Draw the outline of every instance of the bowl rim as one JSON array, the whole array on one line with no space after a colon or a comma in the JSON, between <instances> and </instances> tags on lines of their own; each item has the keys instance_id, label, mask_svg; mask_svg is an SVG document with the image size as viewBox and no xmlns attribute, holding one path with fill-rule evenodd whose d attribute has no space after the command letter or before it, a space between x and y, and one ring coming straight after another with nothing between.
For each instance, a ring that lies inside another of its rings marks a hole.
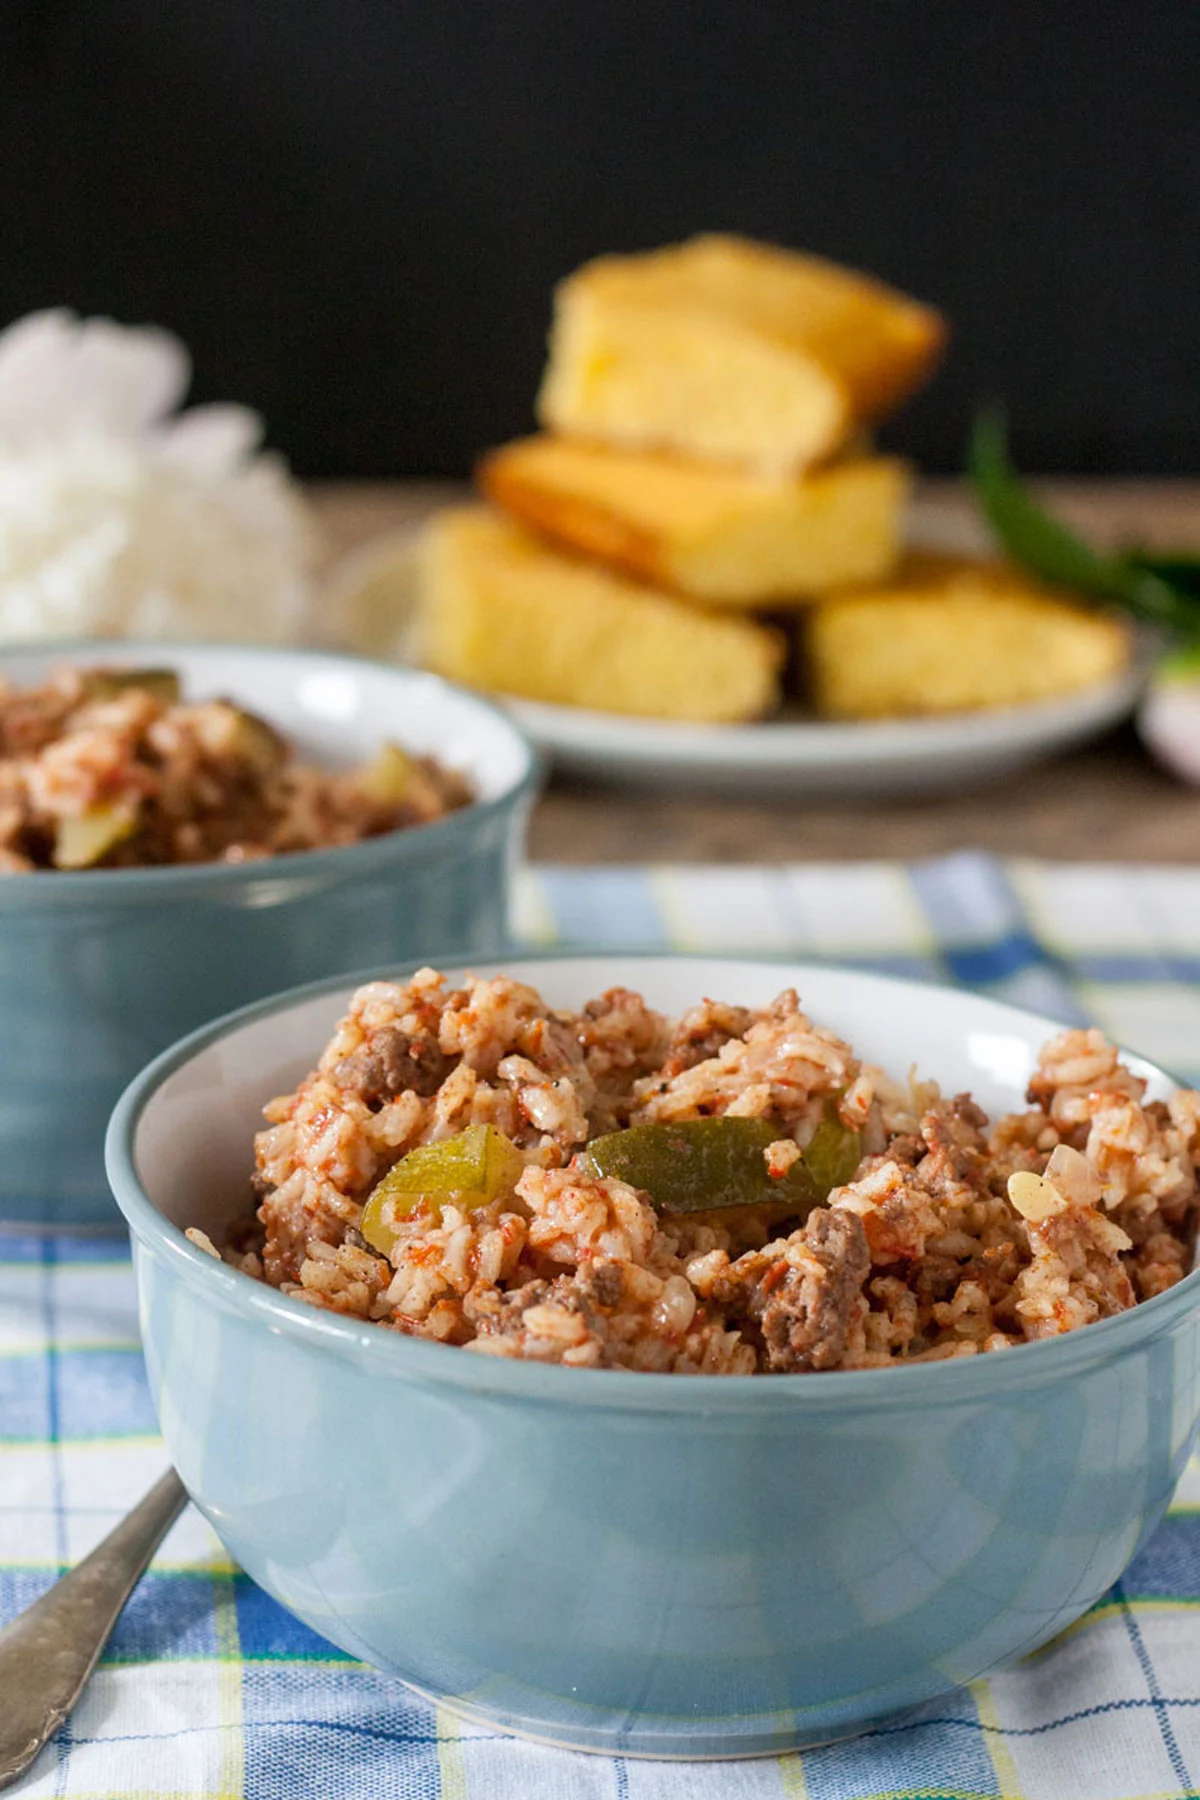
<instances>
[{"instance_id":1,"label":"bowl rim","mask_svg":"<svg viewBox=\"0 0 1200 1800\"><path fill-rule=\"evenodd\" d=\"M351 652L318 647L228 642L224 640L120 638L63 638L0 645L0 675L12 656L50 657L66 661L112 652L153 655L164 665L176 654L208 653L273 661L293 658L329 666L348 665L352 670L371 669L404 685L418 681L426 689L461 700L500 726L523 758L520 772L501 792L485 800L477 799L435 820L338 846L279 854L238 864L216 861L139 868L33 872L33 880L0 879L0 913L29 907L21 898L32 888L34 906L39 910L60 901L144 898L153 902L173 888L233 888L292 877L298 882L339 874L348 878L391 863L398 855L415 854L417 845L436 855L439 847L467 828L472 830L530 800L545 776L545 757L525 731L505 709L484 696L434 673Z\"/></svg>"},{"instance_id":2,"label":"bowl rim","mask_svg":"<svg viewBox=\"0 0 1200 1800\"><path fill-rule=\"evenodd\" d=\"M671 962L723 962L776 968L793 982L809 973L840 974L918 1000L932 991L979 1003L998 1023L1005 1017L1055 1033L1068 1027L1046 1015L951 984L919 981L810 959L786 959L775 953L733 955L579 945L529 949L515 945L472 961L460 951L335 976L298 986L234 1010L194 1031L157 1056L126 1087L111 1116L105 1139L105 1161L110 1187L135 1240L211 1302L311 1348L348 1356L387 1378L452 1387L518 1402L587 1404L610 1410L713 1414L774 1412L781 1406L814 1411L959 1404L985 1399L1003 1401L1007 1394L1061 1379L1131 1350L1169 1328L1200 1303L1200 1264L1174 1286L1124 1312L1053 1338L1035 1340L1005 1351L876 1369L813 1371L793 1380L717 1374L683 1376L616 1369L588 1371L531 1361L479 1355L313 1307L243 1273L194 1246L155 1206L137 1171L133 1145L142 1115L166 1079L201 1052L249 1024L372 981L403 979L421 967L478 968L482 974L503 972L505 963L552 964L581 960L607 960L615 969L632 959ZM1120 1046L1178 1091L1180 1084L1160 1066Z\"/></svg>"}]
</instances>

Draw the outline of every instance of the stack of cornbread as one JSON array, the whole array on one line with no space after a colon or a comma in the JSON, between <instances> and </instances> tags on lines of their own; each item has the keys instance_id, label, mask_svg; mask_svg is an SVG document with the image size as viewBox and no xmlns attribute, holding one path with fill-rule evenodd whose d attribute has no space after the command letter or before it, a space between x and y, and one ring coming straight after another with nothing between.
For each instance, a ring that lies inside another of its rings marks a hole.
<instances>
[{"instance_id":1,"label":"stack of cornbread","mask_svg":"<svg viewBox=\"0 0 1200 1800\"><path fill-rule=\"evenodd\" d=\"M903 526L911 475L903 462L871 452L865 433L930 375L946 336L940 315L871 279L809 256L723 236L707 236L654 253L597 259L560 285L538 410L542 433L491 452L477 473L486 502L440 513L426 530L419 571L421 658L448 677L504 693L614 713L729 723L763 717L781 702L785 669L802 667L809 700L827 717L869 717L1010 703L1102 680L1127 654L1124 632L997 565L903 553ZM799 638L800 658L789 656L789 634Z\"/></svg>"}]
</instances>

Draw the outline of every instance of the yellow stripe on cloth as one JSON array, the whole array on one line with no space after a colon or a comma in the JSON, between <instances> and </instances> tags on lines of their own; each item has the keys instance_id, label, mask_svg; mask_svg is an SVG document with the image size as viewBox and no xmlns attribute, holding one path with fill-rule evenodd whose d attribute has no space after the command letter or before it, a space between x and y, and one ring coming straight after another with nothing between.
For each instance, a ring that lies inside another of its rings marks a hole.
<instances>
[{"instance_id":1,"label":"yellow stripe on cloth","mask_svg":"<svg viewBox=\"0 0 1200 1800\"><path fill-rule=\"evenodd\" d=\"M514 882L510 924L516 939L539 949L557 944L560 936L555 917L539 873L536 869L525 867L517 870Z\"/></svg>"},{"instance_id":2,"label":"yellow stripe on cloth","mask_svg":"<svg viewBox=\"0 0 1200 1800\"><path fill-rule=\"evenodd\" d=\"M809 1800L809 1789L800 1752L792 1752L780 1757L778 1764L782 1792L786 1800Z\"/></svg>"},{"instance_id":3,"label":"yellow stripe on cloth","mask_svg":"<svg viewBox=\"0 0 1200 1800\"><path fill-rule=\"evenodd\" d=\"M1017 1771L1003 1734L1003 1730L988 1681L980 1680L971 1684L970 1689L983 1730L983 1739L997 1779L999 1800L1023 1800Z\"/></svg>"},{"instance_id":4,"label":"yellow stripe on cloth","mask_svg":"<svg viewBox=\"0 0 1200 1800\"><path fill-rule=\"evenodd\" d=\"M220 1757L219 1795L213 1800L243 1800L245 1788L245 1752L244 1748L241 1650L233 1570L220 1568L213 1575L215 1633L218 1649L218 1696Z\"/></svg>"},{"instance_id":5,"label":"yellow stripe on cloth","mask_svg":"<svg viewBox=\"0 0 1200 1800\"><path fill-rule=\"evenodd\" d=\"M1096 1602L1088 1611L1034 1651L1028 1653L1024 1660L1029 1665L1051 1660L1065 1642L1103 1624L1124 1618L1130 1609L1136 1616L1194 1613L1200 1608L1200 1596L1172 1597L1140 1597L1135 1595L1116 1600Z\"/></svg>"},{"instance_id":6,"label":"yellow stripe on cloth","mask_svg":"<svg viewBox=\"0 0 1200 1800\"><path fill-rule=\"evenodd\" d=\"M435 1711L435 1721L441 1800L467 1800L467 1785L465 1763L461 1739L461 1725L455 1716L439 1705Z\"/></svg>"}]
</instances>

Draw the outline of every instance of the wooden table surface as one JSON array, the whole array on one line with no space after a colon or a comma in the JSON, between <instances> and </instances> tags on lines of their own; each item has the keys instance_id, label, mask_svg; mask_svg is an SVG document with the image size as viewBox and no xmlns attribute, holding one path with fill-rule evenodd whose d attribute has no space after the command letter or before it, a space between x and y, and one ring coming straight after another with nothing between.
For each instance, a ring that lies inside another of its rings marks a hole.
<instances>
[{"instance_id":1,"label":"wooden table surface","mask_svg":"<svg viewBox=\"0 0 1200 1800\"><path fill-rule=\"evenodd\" d=\"M1131 727L1124 727L1096 743L996 785L966 794L922 801L806 803L803 799L748 801L641 791L556 779L535 809L530 848L535 859L574 863L644 861L769 862L861 858L916 858L974 846L1004 854L1079 860L1200 862L1200 790L1185 787L1157 768L1143 752ZM1099 545L1135 541L1164 547L1200 544L1200 480L1055 480L1038 484L1049 504ZM463 490L447 483L321 484L313 490L332 557L387 529L413 521ZM918 492L917 519L970 544L976 531L970 502L958 481L930 481Z\"/></svg>"}]
</instances>

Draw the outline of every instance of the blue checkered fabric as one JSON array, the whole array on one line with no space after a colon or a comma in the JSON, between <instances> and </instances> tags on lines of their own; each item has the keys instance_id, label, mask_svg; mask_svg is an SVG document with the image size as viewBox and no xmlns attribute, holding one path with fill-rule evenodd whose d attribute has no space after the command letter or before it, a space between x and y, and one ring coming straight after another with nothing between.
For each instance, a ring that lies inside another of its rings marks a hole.
<instances>
[{"instance_id":1,"label":"blue checkered fabric","mask_svg":"<svg viewBox=\"0 0 1200 1800\"><path fill-rule=\"evenodd\" d=\"M73 1719L15 1791L32 1800L377 1800L776 1800L1179 1800L1200 1790L1200 1472L1193 1465L1164 1524L1115 1590L1055 1643L1014 1669L856 1740L770 1761L688 1767L579 1756L497 1737L464 1725L324 1642L267 1598L232 1563L204 1521L188 1509L135 1594ZM1200 871L1008 864L964 856L905 868L878 864L766 868L536 869L523 876L517 920L530 941L792 954L967 984L1072 1021L1085 1019L1200 1084ZM128 1250L120 1235L0 1230L0 1619L16 1613L98 1540L159 1473L165 1461L142 1368Z\"/></svg>"}]
</instances>

